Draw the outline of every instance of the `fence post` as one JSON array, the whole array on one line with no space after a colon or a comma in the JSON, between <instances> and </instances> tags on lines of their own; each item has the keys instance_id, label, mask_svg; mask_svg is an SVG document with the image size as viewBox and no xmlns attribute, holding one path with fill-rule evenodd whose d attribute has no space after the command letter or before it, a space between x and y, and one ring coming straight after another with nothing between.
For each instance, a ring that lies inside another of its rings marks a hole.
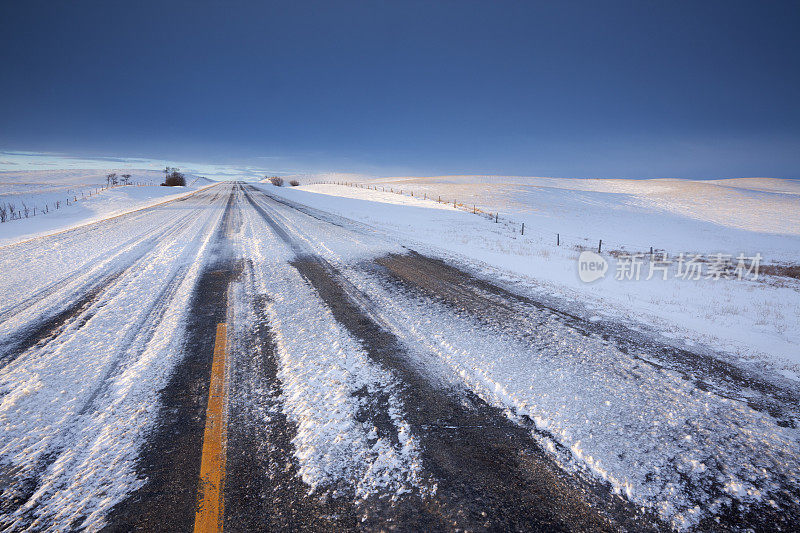
<instances>
[{"instance_id":1,"label":"fence post","mask_svg":"<svg viewBox=\"0 0 800 533\"><path fill-rule=\"evenodd\" d=\"M441 197L439 194L437 201L437 203L441 203Z\"/></svg>"},{"instance_id":2,"label":"fence post","mask_svg":"<svg viewBox=\"0 0 800 533\"><path fill-rule=\"evenodd\" d=\"M521 234L524 235L525 224L523 221L522 226Z\"/></svg>"},{"instance_id":3,"label":"fence post","mask_svg":"<svg viewBox=\"0 0 800 533\"><path fill-rule=\"evenodd\" d=\"M495 215L495 223L498 223L499 217L499 212L496 212Z\"/></svg>"},{"instance_id":4,"label":"fence post","mask_svg":"<svg viewBox=\"0 0 800 533\"><path fill-rule=\"evenodd\" d=\"M557 233L557 246L560 246L560 235L561 234Z\"/></svg>"},{"instance_id":5,"label":"fence post","mask_svg":"<svg viewBox=\"0 0 800 533\"><path fill-rule=\"evenodd\" d=\"M456 201L454 198L454 208L457 208Z\"/></svg>"},{"instance_id":6,"label":"fence post","mask_svg":"<svg viewBox=\"0 0 800 533\"><path fill-rule=\"evenodd\" d=\"M602 239L599 240L598 249L598 253L601 253L602 243Z\"/></svg>"}]
</instances>

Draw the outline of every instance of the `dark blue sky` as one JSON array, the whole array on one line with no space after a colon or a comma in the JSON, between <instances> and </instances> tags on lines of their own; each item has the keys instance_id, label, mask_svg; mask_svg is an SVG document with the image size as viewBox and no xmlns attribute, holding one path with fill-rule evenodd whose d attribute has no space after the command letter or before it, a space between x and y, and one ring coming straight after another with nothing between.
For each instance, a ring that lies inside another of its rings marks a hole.
<instances>
[{"instance_id":1,"label":"dark blue sky","mask_svg":"<svg viewBox=\"0 0 800 533\"><path fill-rule=\"evenodd\" d=\"M800 176L800 3L762 2L390 2L314 3L292 2L4 2L0 8L0 150L48 151L81 156L139 157L256 166L269 170L349 171L383 174L486 173L549 176L646 177Z\"/></svg>"}]
</instances>

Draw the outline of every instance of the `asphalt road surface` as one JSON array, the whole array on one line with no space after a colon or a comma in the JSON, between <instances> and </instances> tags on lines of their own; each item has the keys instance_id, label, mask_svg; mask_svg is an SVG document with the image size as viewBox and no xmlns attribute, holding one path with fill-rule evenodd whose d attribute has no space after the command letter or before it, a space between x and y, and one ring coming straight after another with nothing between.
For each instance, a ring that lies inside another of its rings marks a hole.
<instances>
[{"instance_id":1,"label":"asphalt road surface","mask_svg":"<svg viewBox=\"0 0 800 533\"><path fill-rule=\"evenodd\" d=\"M663 345L624 325L587 321L514 292L459 265L426 255L360 224L287 201L263 188L226 182L162 205L0 249L4 267L19 273L0 310L0 530L209 531L361 530L650 531L684 527L699 530L796 530L800 517L796 421L800 403L798 392L712 356ZM513 403L519 382L542 399L536 406ZM520 360L547 370L535 375L507 371ZM577 421L596 426L577 445ZM548 424L529 414L538 410L564 425ZM745 495L728 478L759 488ZM691 453L703 457L702 467L685 460ZM681 419L665 430L657 421Z\"/></svg>"}]
</instances>

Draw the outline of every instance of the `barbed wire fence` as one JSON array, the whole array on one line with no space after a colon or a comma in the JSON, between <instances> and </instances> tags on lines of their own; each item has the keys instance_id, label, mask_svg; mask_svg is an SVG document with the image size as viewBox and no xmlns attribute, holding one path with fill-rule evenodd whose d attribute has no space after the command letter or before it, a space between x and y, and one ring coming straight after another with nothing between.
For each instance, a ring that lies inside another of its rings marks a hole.
<instances>
[{"instance_id":1,"label":"barbed wire fence","mask_svg":"<svg viewBox=\"0 0 800 533\"><path fill-rule=\"evenodd\" d=\"M153 182L132 182L127 184L107 185L102 185L72 189L67 189L66 196L61 199L52 199L44 202L43 207L41 202L32 202L30 206L23 200L12 202L0 200L0 223L31 218L37 216L45 215L90 198L108 190L123 187L134 187L150 186Z\"/></svg>"},{"instance_id":2,"label":"barbed wire fence","mask_svg":"<svg viewBox=\"0 0 800 533\"><path fill-rule=\"evenodd\" d=\"M344 186L400 195L411 197L425 201L431 201L444 205L451 205L456 209L480 216L488 221L501 225L516 235L528 237L539 237L541 242L551 242L555 246L568 246L580 251L585 250L593 250L599 253L605 252L613 254L625 251L633 251L650 255L659 255L667 252L664 248L651 244L624 242L599 238L595 239L566 232L532 227L530 222L514 220L508 216L503 217L499 211L480 207L477 203L469 202L459 202L457 198L447 198L437 194L428 195L427 190L421 194L411 189L391 186L366 184L357 182L323 181L314 184L323 184Z\"/></svg>"},{"instance_id":3,"label":"barbed wire fence","mask_svg":"<svg viewBox=\"0 0 800 533\"><path fill-rule=\"evenodd\" d=\"M577 252L590 251L609 255L622 262L638 259L657 265L672 261L671 257L677 257L679 263L683 264L685 258L690 263L714 263L717 269L730 273L740 268L745 259L756 265L756 273L762 258L760 253L752 257L740 255L702 252L697 250L670 250L651 244L624 242L599 238L594 239L584 236L532 227L530 222L515 220L508 216L504 217L497 211L488 210L478 207L477 203L463 203L454 198L446 198L436 193L429 196L427 190L420 195L413 190L401 187L342 181L322 181L313 183L344 186L395 194L411 197L425 201L434 201L443 205L451 205L456 209L476 215L505 229L509 238L522 238L531 243L536 239L541 243L548 243L555 247L564 247ZM788 275L789 277L800 278L793 265L786 266L774 264L763 267L774 269L777 275ZM792 271L787 273L782 271L788 269Z\"/></svg>"}]
</instances>

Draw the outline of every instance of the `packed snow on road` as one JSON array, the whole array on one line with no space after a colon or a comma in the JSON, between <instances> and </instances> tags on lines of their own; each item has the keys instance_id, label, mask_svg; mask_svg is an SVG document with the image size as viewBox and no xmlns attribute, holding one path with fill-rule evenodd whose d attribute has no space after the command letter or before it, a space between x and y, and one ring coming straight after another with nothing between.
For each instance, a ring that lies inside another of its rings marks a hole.
<instances>
[{"instance_id":1,"label":"packed snow on road","mask_svg":"<svg viewBox=\"0 0 800 533\"><path fill-rule=\"evenodd\" d=\"M800 187L786 180L566 180L487 177L391 178L323 175L303 177L298 187L238 182L191 182L185 189L144 185L110 188L55 213L0 224L0 528L15 531L155 527L167 515L183 530L194 524L217 324L227 324L225 383L224 522L242 529L328 528L349 529L560 529L605 530L793 529L800 518L800 286L795 272L800 256ZM5 177L25 203L91 187L102 176L71 172ZM608 269L595 281L582 281L578 261L583 251L595 253ZM682 272L690 255L698 272Z\"/></svg>"}]
</instances>

